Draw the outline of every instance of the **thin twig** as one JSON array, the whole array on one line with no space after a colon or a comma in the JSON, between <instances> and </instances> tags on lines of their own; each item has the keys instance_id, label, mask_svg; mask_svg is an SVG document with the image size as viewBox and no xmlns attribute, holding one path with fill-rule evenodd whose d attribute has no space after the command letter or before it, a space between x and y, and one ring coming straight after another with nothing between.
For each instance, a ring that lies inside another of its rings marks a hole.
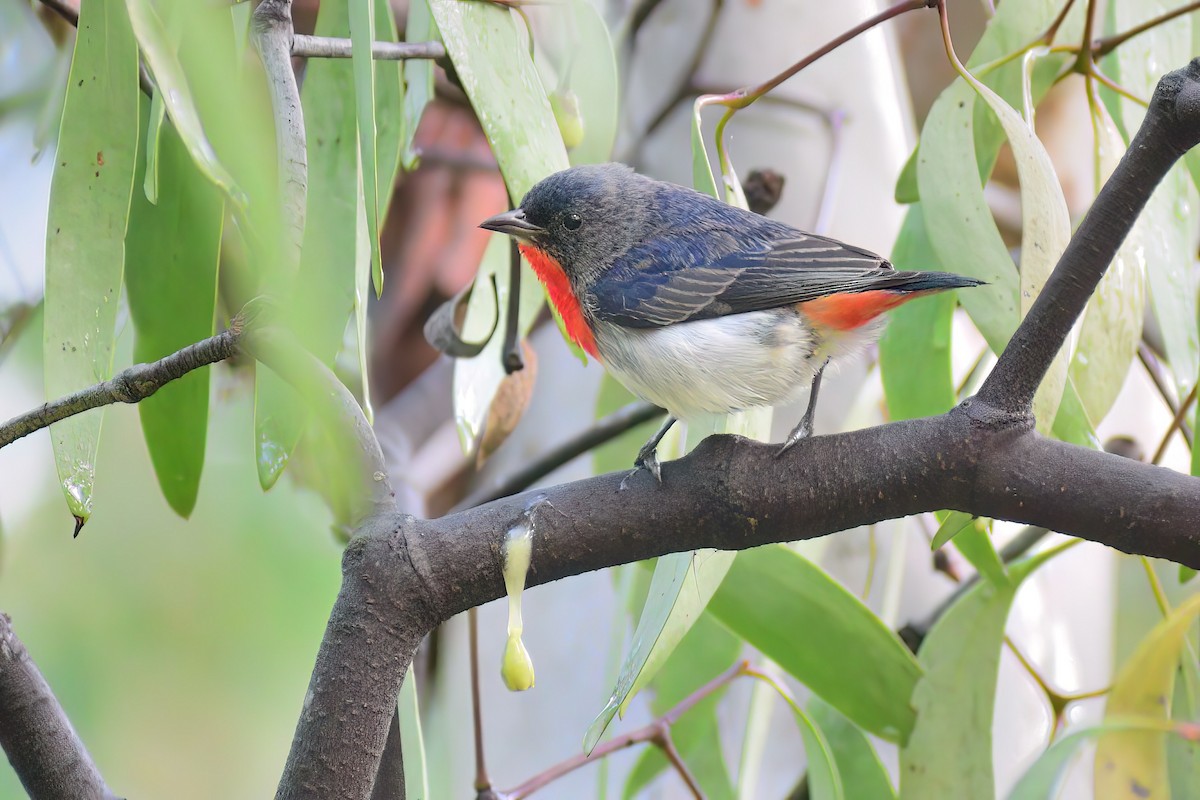
<instances>
[{"instance_id":1,"label":"thin twig","mask_svg":"<svg viewBox=\"0 0 1200 800\"><path fill-rule=\"evenodd\" d=\"M1164 434L1151 460L1151 464L1159 464L1174 433L1181 428L1186 415L1197 398L1197 387L1195 384L1186 398L1176 411L1172 420Z\"/></svg>"},{"instance_id":2,"label":"thin twig","mask_svg":"<svg viewBox=\"0 0 1200 800\"><path fill-rule=\"evenodd\" d=\"M1173 415L1178 413L1178 406L1164 374L1164 370L1152 347L1143 339L1138 346L1138 357L1167 407ZM1185 421L1181 421L1180 428L1190 448L1193 446L1194 436L1191 426Z\"/></svg>"},{"instance_id":3,"label":"thin twig","mask_svg":"<svg viewBox=\"0 0 1200 800\"><path fill-rule=\"evenodd\" d=\"M704 794L699 784L675 746L669 727L664 726L661 730L660 735L653 741L663 752L665 756L680 776L696 800L704 800Z\"/></svg>"},{"instance_id":4,"label":"thin twig","mask_svg":"<svg viewBox=\"0 0 1200 800\"><path fill-rule=\"evenodd\" d=\"M483 742L478 640L478 607L473 607L468 612L468 631L472 712L474 739L475 769L474 787L478 793L491 789L491 782L486 767Z\"/></svg>"},{"instance_id":5,"label":"thin twig","mask_svg":"<svg viewBox=\"0 0 1200 800\"><path fill-rule=\"evenodd\" d=\"M1096 40L1092 44L1093 58L1101 58L1127 41L1157 26L1190 12L1200 9L1200 2L1192 2L1168 12L1138 25L1126 31Z\"/></svg>"},{"instance_id":6,"label":"thin twig","mask_svg":"<svg viewBox=\"0 0 1200 800\"><path fill-rule=\"evenodd\" d=\"M71 394L13 418L0 426L0 448L49 425L80 413L114 403L136 403L152 395L163 386L198 368L227 359L237 352L242 333L240 324L216 335L188 346L158 361L147 364L136 364L116 374L111 379Z\"/></svg>"},{"instance_id":7,"label":"thin twig","mask_svg":"<svg viewBox=\"0 0 1200 800\"><path fill-rule=\"evenodd\" d=\"M523 800L535 792L563 776L612 753L645 742L659 742L664 730L669 729L682 715L738 677L749 673L749 662L740 662L698 689L674 707L646 726L600 743L590 755L578 754L567 759L534 776L517 787L498 795L506 800Z\"/></svg>"},{"instance_id":8,"label":"thin twig","mask_svg":"<svg viewBox=\"0 0 1200 800\"><path fill-rule=\"evenodd\" d=\"M352 57L350 38L331 37L296 34L292 37L291 55L295 57L348 59ZM443 43L434 41L410 43L406 42L374 41L372 45L372 58L376 60L442 59L446 57L446 51Z\"/></svg>"},{"instance_id":9,"label":"thin twig","mask_svg":"<svg viewBox=\"0 0 1200 800\"><path fill-rule=\"evenodd\" d=\"M638 402L629 405L609 415L576 436L542 456L507 478L497 487L480 489L456 505L452 513L487 503L527 489L536 481L583 454L646 422L656 419L667 412L649 403Z\"/></svg>"}]
</instances>

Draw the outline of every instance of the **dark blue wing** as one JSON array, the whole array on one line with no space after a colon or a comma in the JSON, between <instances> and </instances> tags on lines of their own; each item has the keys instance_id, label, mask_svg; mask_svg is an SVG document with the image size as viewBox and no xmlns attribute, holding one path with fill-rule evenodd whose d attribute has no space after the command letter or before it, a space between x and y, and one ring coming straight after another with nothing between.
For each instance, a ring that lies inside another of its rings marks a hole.
<instances>
[{"instance_id":1,"label":"dark blue wing","mask_svg":"<svg viewBox=\"0 0 1200 800\"><path fill-rule=\"evenodd\" d=\"M670 232L627 252L596 284L586 306L597 319L629 327L644 328L787 306L837 293L893 288L904 290L917 273L897 272L885 258L835 240L801 232L776 223L756 225L754 229L717 229L703 225L690 231ZM763 239L764 232L779 238Z\"/></svg>"}]
</instances>

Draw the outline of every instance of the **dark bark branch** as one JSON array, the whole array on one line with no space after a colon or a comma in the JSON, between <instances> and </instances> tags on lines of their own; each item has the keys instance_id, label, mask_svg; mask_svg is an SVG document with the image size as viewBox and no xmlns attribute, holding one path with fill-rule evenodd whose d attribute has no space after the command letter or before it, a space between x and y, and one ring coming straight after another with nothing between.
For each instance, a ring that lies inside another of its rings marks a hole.
<instances>
[{"instance_id":1,"label":"dark bark branch","mask_svg":"<svg viewBox=\"0 0 1200 800\"><path fill-rule=\"evenodd\" d=\"M1175 162L1200 141L1200 58L1183 68L1162 77L1143 122L1125 154L1071 240L1042 291L978 393L981 401L1018 416L1031 413L1033 397L1052 361L1150 196Z\"/></svg>"},{"instance_id":2,"label":"dark bark branch","mask_svg":"<svg viewBox=\"0 0 1200 800\"><path fill-rule=\"evenodd\" d=\"M291 52L292 57L325 58L351 58L351 40L347 38L330 37L296 34L292 37ZM434 41L411 43L403 42L375 41L372 45L372 56L375 60L440 59L447 57L443 44Z\"/></svg>"},{"instance_id":3,"label":"dark bark branch","mask_svg":"<svg viewBox=\"0 0 1200 800\"><path fill-rule=\"evenodd\" d=\"M158 361L147 364L136 364L122 371L109 380L48 403L30 412L17 416L0 426L0 448L49 425L85 411L116 403L136 403L152 395L164 385L198 368L227 359L236 352L242 333L239 325L210 338L189 346Z\"/></svg>"},{"instance_id":4,"label":"dark bark branch","mask_svg":"<svg viewBox=\"0 0 1200 800\"><path fill-rule=\"evenodd\" d=\"M393 713L380 763L380 767L372 787L371 800L405 800L405 779L401 735L398 711ZM415 800L425 800L423 797Z\"/></svg>"},{"instance_id":5,"label":"dark bark branch","mask_svg":"<svg viewBox=\"0 0 1200 800\"><path fill-rule=\"evenodd\" d=\"M59 800L69 798L84 800L113 798L100 773L44 678L15 633L8 615L0 613L0 744L25 790L33 800Z\"/></svg>"}]
</instances>

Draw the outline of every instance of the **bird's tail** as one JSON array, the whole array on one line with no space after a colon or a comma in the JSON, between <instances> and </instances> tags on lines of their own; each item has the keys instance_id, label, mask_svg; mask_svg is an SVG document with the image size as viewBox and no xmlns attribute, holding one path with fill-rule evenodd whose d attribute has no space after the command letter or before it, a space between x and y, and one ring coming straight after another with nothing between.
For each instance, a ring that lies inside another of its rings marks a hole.
<instances>
[{"instance_id":1,"label":"bird's tail","mask_svg":"<svg viewBox=\"0 0 1200 800\"><path fill-rule=\"evenodd\" d=\"M983 285L985 281L949 273L937 272L889 271L885 274L877 274L860 281L859 285L803 303L798 307L813 322L838 331L852 330L866 324L881 314L923 294L958 288L965 288Z\"/></svg>"},{"instance_id":2,"label":"bird's tail","mask_svg":"<svg viewBox=\"0 0 1200 800\"><path fill-rule=\"evenodd\" d=\"M863 287L864 291L885 290L903 292L927 292L972 287L987 284L984 281L969 277L946 272L897 271L878 279Z\"/></svg>"}]
</instances>

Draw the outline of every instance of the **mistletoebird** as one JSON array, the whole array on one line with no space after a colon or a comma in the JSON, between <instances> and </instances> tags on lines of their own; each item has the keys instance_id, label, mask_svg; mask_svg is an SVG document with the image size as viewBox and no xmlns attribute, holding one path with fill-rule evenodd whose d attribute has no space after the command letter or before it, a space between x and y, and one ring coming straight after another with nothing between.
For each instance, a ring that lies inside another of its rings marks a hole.
<instances>
[{"instance_id":1,"label":"mistletoebird","mask_svg":"<svg viewBox=\"0 0 1200 800\"><path fill-rule=\"evenodd\" d=\"M704 413L719 414L788 402L809 388L809 402L803 418L781 446L780 454L812 432L814 409L823 371L831 359L846 358L877 338L883 327L882 313L922 294L979 285L981 280L942 272L897 271L886 259L865 249L802 231L687 188L647 178L618 163L575 167L553 174L532 187L517 209L486 219L480 227L514 236L563 320L567 335L637 396L666 409L670 417L639 452L634 467L647 469L662 481L655 449L674 421Z\"/></svg>"}]
</instances>

